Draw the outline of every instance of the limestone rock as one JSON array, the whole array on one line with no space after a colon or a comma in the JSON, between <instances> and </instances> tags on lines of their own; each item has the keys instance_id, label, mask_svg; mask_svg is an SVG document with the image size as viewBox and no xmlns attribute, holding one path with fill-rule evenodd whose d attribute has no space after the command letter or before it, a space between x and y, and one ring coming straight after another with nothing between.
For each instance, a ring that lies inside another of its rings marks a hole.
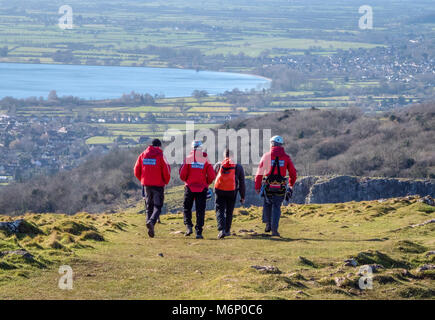
<instances>
[{"instance_id":1,"label":"limestone rock","mask_svg":"<svg viewBox=\"0 0 435 320\"><path fill-rule=\"evenodd\" d=\"M250 267L261 272L275 274L280 274L281 272L277 267L273 266L261 266L255 265Z\"/></svg>"},{"instance_id":2,"label":"limestone rock","mask_svg":"<svg viewBox=\"0 0 435 320\"><path fill-rule=\"evenodd\" d=\"M431 264L426 264L424 265L423 265L418 268L417 267L417 272L420 272L428 270L433 270L435 269L435 265Z\"/></svg>"},{"instance_id":3,"label":"limestone rock","mask_svg":"<svg viewBox=\"0 0 435 320\"><path fill-rule=\"evenodd\" d=\"M415 224L410 226L411 228L420 227L431 223L435 223L435 219L431 219L429 220L428 220L424 222L419 224Z\"/></svg>"},{"instance_id":4,"label":"limestone rock","mask_svg":"<svg viewBox=\"0 0 435 320\"><path fill-rule=\"evenodd\" d=\"M420 201L426 204L431 206L435 206L435 200L430 196L428 195L419 200Z\"/></svg>"},{"instance_id":5,"label":"limestone rock","mask_svg":"<svg viewBox=\"0 0 435 320\"><path fill-rule=\"evenodd\" d=\"M347 281L348 280L344 277L335 277L334 281L336 285L336 286L341 287L345 286L345 285Z\"/></svg>"},{"instance_id":6,"label":"limestone rock","mask_svg":"<svg viewBox=\"0 0 435 320\"><path fill-rule=\"evenodd\" d=\"M289 203L303 204L326 203L339 203L351 201L365 201L394 198L403 197L409 201L421 197L433 199L435 196L435 179L421 180L386 178L359 177L349 176L307 176L298 179L293 189L293 195ZM263 199L254 192L247 192L245 206L263 206ZM246 179L246 186L247 190L254 190L254 183L253 179ZM215 205L213 201L207 201L207 210L213 210ZM181 208L173 208L171 212L177 212ZM241 204L237 203L238 207Z\"/></svg>"},{"instance_id":7,"label":"limestone rock","mask_svg":"<svg viewBox=\"0 0 435 320\"><path fill-rule=\"evenodd\" d=\"M19 233L20 227L22 225L24 221L23 219L19 219L12 222L0 222L0 229L3 229L11 233Z\"/></svg>"},{"instance_id":8,"label":"limestone rock","mask_svg":"<svg viewBox=\"0 0 435 320\"><path fill-rule=\"evenodd\" d=\"M354 259L348 259L344 261L344 266L348 266L355 267L358 265L357 261Z\"/></svg>"},{"instance_id":9,"label":"limestone rock","mask_svg":"<svg viewBox=\"0 0 435 320\"><path fill-rule=\"evenodd\" d=\"M26 259L33 259L34 257L27 251L23 249L17 249L19 250L8 251L4 251L0 252L0 257L2 257L8 255L19 255Z\"/></svg>"}]
</instances>

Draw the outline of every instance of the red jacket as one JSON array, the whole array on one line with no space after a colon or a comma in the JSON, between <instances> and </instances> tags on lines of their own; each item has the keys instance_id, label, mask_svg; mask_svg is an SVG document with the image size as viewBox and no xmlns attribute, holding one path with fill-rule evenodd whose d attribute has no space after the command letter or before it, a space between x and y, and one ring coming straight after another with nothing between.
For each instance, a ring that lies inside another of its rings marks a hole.
<instances>
[{"instance_id":1,"label":"red jacket","mask_svg":"<svg viewBox=\"0 0 435 320\"><path fill-rule=\"evenodd\" d=\"M261 185L263 176L271 174L272 169L271 162L272 158L274 160L278 156L280 161L280 165L279 167L281 175L284 177L286 176L288 170L289 178L289 185L293 187L297 179L297 173L295 168L290 157L285 152L283 147L277 146L273 146L270 151L264 154L259 164L255 178L255 189L257 190L261 189ZM276 174L276 168L275 171Z\"/></svg>"},{"instance_id":2,"label":"red jacket","mask_svg":"<svg viewBox=\"0 0 435 320\"><path fill-rule=\"evenodd\" d=\"M149 146L138 158L134 168L134 173L137 179L140 180L141 184L145 186L164 186L168 184L170 179L170 166L167 162L165 158L161 149L157 147Z\"/></svg>"},{"instance_id":3,"label":"red jacket","mask_svg":"<svg viewBox=\"0 0 435 320\"><path fill-rule=\"evenodd\" d=\"M196 152L192 150L188 157L184 161L179 171L180 175L180 179L185 182L185 185L193 192L202 192L206 188L212 183L216 176L213 167L208 160L206 153L200 152Z\"/></svg>"}]
</instances>

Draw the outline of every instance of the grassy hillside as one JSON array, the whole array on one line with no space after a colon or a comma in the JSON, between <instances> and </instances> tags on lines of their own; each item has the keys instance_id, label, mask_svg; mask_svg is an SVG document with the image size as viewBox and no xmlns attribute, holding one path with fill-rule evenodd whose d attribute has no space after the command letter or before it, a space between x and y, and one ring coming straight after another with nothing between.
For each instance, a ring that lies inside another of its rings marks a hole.
<instances>
[{"instance_id":1,"label":"grassy hillside","mask_svg":"<svg viewBox=\"0 0 435 320\"><path fill-rule=\"evenodd\" d=\"M359 109L339 110L335 109L327 110L314 109L301 111L292 109L248 119L239 119L232 122L227 126L237 129L272 129L272 135L280 135L284 137L286 151L290 154L300 175L320 175L339 174L360 176L385 177L435 178L435 148L433 143L435 123L435 102L430 102L378 114L363 114Z\"/></svg>"},{"instance_id":2,"label":"grassy hillside","mask_svg":"<svg viewBox=\"0 0 435 320\"><path fill-rule=\"evenodd\" d=\"M425 204L415 197L381 201L318 205L292 205L284 208L280 232L283 238L272 238L263 233L263 226L260 222L260 209L255 207L236 209L232 238L218 240L214 212L207 212L205 235L205 241L183 237L184 226L181 214L165 215L158 226L156 238L147 238L144 216L139 214L140 206L111 215L105 214L91 215L83 213L72 216L48 214L30 214L22 216L28 223L19 235L10 235L0 232L0 252L22 249L27 250L34 258L10 254L0 256L0 299L95 299L99 298L120 299L318 299L433 299L435 295L433 284L434 271L417 271L424 264L435 264L434 223L411 227L433 219L435 208ZM358 267L365 264L375 264L383 266L374 275L372 290L358 290ZM64 291L57 288L59 265L70 265L74 272L74 290ZM353 258L359 266L344 266L344 260ZM272 266L269 271L258 271L251 266ZM11 217L1 216L0 221L11 221Z\"/></svg>"},{"instance_id":3,"label":"grassy hillside","mask_svg":"<svg viewBox=\"0 0 435 320\"><path fill-rule=\"evenodd\" d=\"M435 122L435 103L431 102L375 115L361 113L358 109L338 110L289 110L247 119L233 121L224 126L236 129L272 129L272 135L279 134L285 138L285 150L291 155L300 176L341 174L346 175L380 177L435 178L435 151L433 141ZM107 154L93 157L72 170L59 172L55 175L36 177L23 183L13 183L6 187L0 189L0 214L18 215L30 211L39 213L46 212L74 213L82 211L101 212L128 206L131 200L140 196L139 186L133 175L133 168L138 155L142 152L143 147L129 148L114 148ZM176 164L172 166L170 187L181 185ZM248 165L244 165L246 174L255 174L256 166L251 170ZM168 190L168 197L172 197L173 190ZM177 199L178 186L174 195Z\"/></svg>"}]
</instances>

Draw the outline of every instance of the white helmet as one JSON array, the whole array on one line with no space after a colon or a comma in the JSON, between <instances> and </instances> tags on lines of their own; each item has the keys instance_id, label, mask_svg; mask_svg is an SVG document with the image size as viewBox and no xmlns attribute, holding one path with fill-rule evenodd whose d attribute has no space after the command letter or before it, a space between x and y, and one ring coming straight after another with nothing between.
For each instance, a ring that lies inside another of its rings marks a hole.
<instances>
[{"instance_id":1,"label":"white helmet","mask_svg":"<svg viewBox=\"0 0 435 320\"><path fill-rule=\"evenodd\" d=\"M192 148L195 149L202 146L202 141L197 140L193 140L195 141L192 141Z\"/></svg>"},{"instance_id":2,"label":"white helmet","mask_svg":"<svg viewBox=\"0 0 435 320\"><path fill-rule=\"evenodd\" d=\"M281 136L277 135L275 136L273 136L270 140L270 142L274 142L276 143L283 144L284 142L283 138Z\"/></svg>"}]
</instances>

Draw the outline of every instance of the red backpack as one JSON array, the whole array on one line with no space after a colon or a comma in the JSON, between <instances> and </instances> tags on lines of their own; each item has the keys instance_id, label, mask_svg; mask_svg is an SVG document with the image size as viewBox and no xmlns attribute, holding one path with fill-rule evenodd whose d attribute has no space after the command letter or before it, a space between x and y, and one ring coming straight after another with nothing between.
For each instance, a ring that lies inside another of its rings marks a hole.
<instances>
[{"instance_id":1,"label":"red backpack","mask_svg":"<svg viewBox=\"0 0 435 320\"><path fill-rule=\"evenodd\" d=\"M269 176L264 176L263 179L265 183L265 188L266 194L271 195L271 194L280 195L285 195L286 189L286 185L287 181L286 178L281 175L280 168L280 161L284 161L279 159L278 155L273 162L273 166ZM275 172L275 168L277 172L276 174Z\"/></svg>"},{"instance_id":2,"label":"red backpack","mask_svg":"<svg viewBox=\"0 0 435 320\"><path fill-rule=\"evenodd\" d=\"M222 161L221 166L219 172L216 179L215 185L215 189L217 189L225 191L232 191L236 190L236 184L235 173L236 165L230 158L226 158Z\"/></svg>"}]
</instances>

